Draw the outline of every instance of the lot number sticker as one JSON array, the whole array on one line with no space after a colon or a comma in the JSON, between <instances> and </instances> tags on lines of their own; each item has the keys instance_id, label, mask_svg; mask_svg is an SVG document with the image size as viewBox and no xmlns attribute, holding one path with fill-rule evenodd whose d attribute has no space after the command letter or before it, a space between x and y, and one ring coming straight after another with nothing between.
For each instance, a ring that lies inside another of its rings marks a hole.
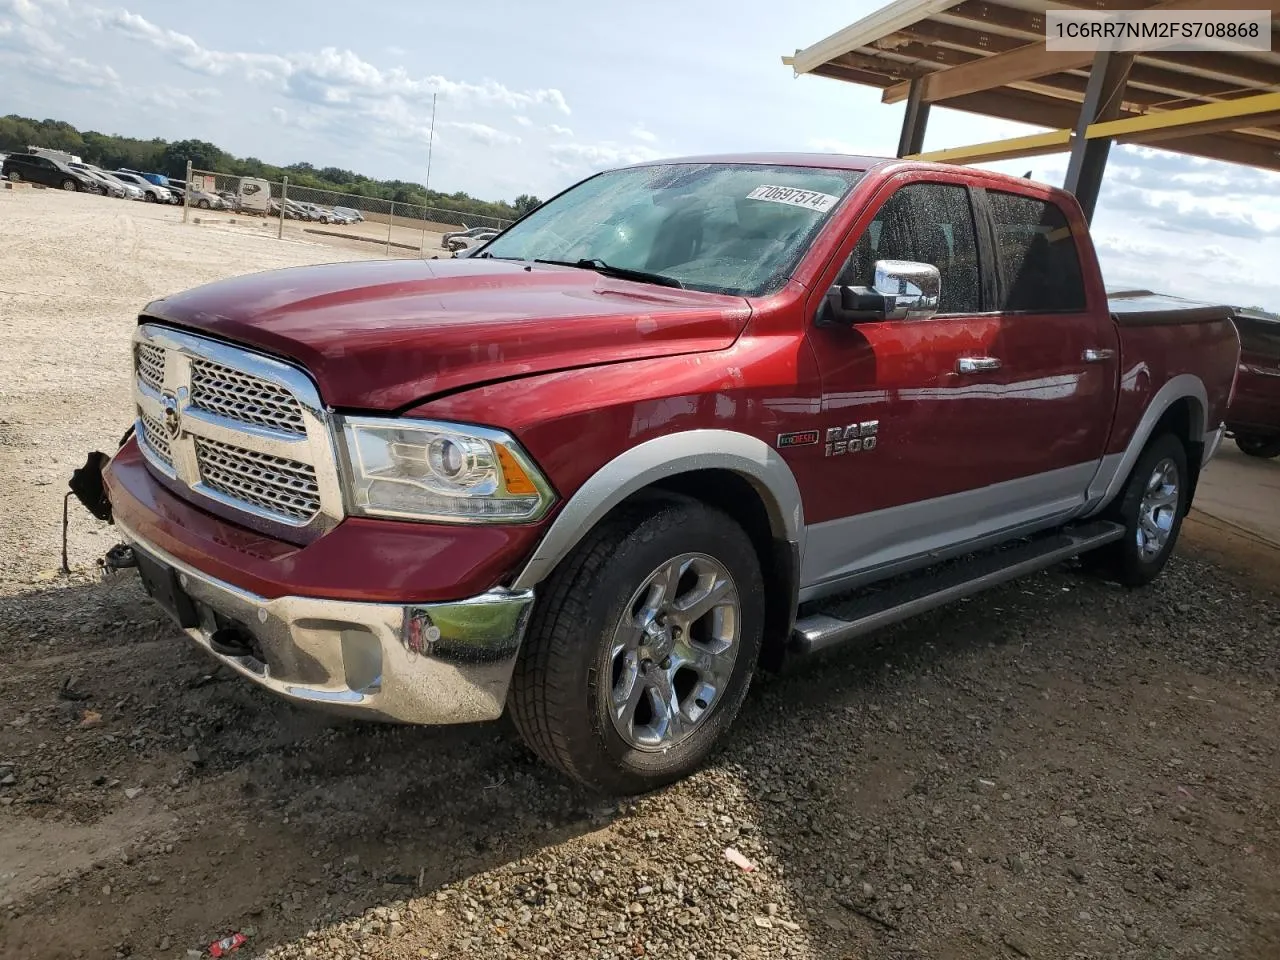
<instances>
[{"instance_id":1,"label":"lot number sticker","mask_svg":"<svg viewBox=\"0 0 1280 960\"><path fill-rule=\"evenodd\" d=\"M754 189L747 195L747 199L760 200L797 206L825 213L838 203L839 197L823 193L773 185L761 185Z\"/></svg>"}]
</instances>

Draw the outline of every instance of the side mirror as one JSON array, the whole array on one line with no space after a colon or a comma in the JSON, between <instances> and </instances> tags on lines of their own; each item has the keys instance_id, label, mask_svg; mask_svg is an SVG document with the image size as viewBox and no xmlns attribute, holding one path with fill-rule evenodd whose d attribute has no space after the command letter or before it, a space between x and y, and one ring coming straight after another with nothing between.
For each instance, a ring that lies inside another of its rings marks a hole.
<instances>
[{"instance_id":1,"label":"side mirror","mask_svg":"<svg viewBox=\"0 0 1280 960\"><path fill-rule=\"evenodd\" d=\"M834 286L828 292L818 318L823 325L835 325L869 321L929 319L937 313L941 284L940 273L934 265L910 261L882 260L874 264L874 282L872 287Z\"/></svg>"}]
</instances>

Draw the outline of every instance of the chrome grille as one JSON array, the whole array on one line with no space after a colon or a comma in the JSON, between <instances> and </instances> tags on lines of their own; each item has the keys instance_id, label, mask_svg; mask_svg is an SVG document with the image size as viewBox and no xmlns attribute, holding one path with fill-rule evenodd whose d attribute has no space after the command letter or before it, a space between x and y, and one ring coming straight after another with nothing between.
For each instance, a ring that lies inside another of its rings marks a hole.
<instances>
[{"instance_id":1,"label":"chrome grille","mask_svg":"<svg viewBox=\"0 0 1280 960\"><path fill-rule=\"evenodd\" d=\"M204 358L193 358L191 362L191 405L236 421L299 435L307 433L300 405L289 391L273 383Z\"/></svg>"},{"instance_id":2,"label":"chrome grille","mask_svg":"<svg viewBox=\"0 0 1280 960\"><path fill-rule=\"evenodd\" d=\"M265 510L299 521L310 520L320 510L320 497L315 468L310 465L297 461L241 448L205 438L195 437L195 444L201 479L205 485L229 497L251 503Z\"/></svg>"},{"instance_id":3,"label":"chrome grille","mask_svg":"<svg viewBox=\"0 0 1280 960\"><path fill-rule=\"evenodd\" d=\"M137 407L136 425L140 449L161 484L210 512L263 533L299 543L307 543L340 522L344 514L332 425L313 381L296 367L248 350L156 324L143 323L135 332L133 396Z\"/></svg>"},{"instance_id":4,"label":"chrome grille","mask_svg":"<svg viewBox=\"0 0 1280 960\"><path fill-rule=\"evenodd\" d=\"M165 359L163 349L153 344L147 343L138 343L136 347L136 365L138 378L157 392L163 388Z\"/></svg>"},{"instance_id":5,"label":"chrome grille","mask_svg":"<svg viewBox=\"0 0 1280 960\"><path fill-rule=\"evenodd\" d=\"M169 439L163 424L139 409L138 413L142 426L142 439L155 453L166 466L172 467L173 463Z\"/></svg>"}]
</instances>

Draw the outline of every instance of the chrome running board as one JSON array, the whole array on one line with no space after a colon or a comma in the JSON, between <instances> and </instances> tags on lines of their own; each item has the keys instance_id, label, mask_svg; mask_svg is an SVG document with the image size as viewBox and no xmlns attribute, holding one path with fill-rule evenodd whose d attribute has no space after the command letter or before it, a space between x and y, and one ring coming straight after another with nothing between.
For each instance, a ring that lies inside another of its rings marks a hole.
<instances>
[{"instance_id":1,"label":"chrome running board","mask_svg":"<svg viewBox=\"0 0 1280 960\"><path fill-rule=\"evenodd\" d=\"M839 609L838 616L820 610L797 619L791 638L791 652L802 656L817 653L881 628L1051 566L1121 538L1125 534L1122 524L1093 520L1029 539L1015 546L1007 546L902 577L824 602L829 609Z\"/></svg>"}]
</instances>

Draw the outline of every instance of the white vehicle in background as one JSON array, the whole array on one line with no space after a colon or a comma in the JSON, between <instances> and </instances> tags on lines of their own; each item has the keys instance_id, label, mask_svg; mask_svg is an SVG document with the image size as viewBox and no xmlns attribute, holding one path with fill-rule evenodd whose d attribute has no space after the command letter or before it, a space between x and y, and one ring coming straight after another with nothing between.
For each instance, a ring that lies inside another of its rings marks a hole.
<instances>
[{"instance_id":1,"label":"white vehicle in background","mask_svg":"<svg viewBox=\"0 0 1280 960\"><path fill-rule=\"evenodd\" d=\"M82 163L81 157L69 153L69 152L48 148L32 146L27 146L27 152L32 155L44 157L53 160L72 166Z\"/></svg>"},{"instance_id":2,"label":"white vehicle in background","mask_svg":"<svg viewBox=\"0 0 1280 960\"><path fill-rule=\"evenodd\" d=\"M336 206L332 209L334 213L344 218L347 223L361 222L365 219L360 211L353 208Z\"/></svg>"},{"instance_id":3,"label":"white vehicle in background","mask_svg":"<svg viewBox=\"0 0 1280 960\"><path fill-rule=\"evenodd\" d=\"M468 256L473 252L486 244L498 235L499 231L495 229L480 229L453 236L443 245L457 256Z\"/></svg>"},{"instance_id":4,"label":"white vehicle in background","mask_svg":"<svg viewBox=\"0 0 1280 960\"><path fill-rule=\"evenodd\" d=\"M245 177L240 179L237 189L238 204L237 209L240 211L266 214L271 202L271 191L270 184L266 179Z\"/></svg>"},{"instance_id":5,"label":"white vehicle in background","mask_svg":"<svg viewBox=\"0 0 1280 960\"><path fill-rule=\"evenodd\" d=\"M149 202L166 203L174 203L174 195L167 189L152 183L143 178L140 174L118 170L110 173L117 179L134 186L141 190L145 200Z\"/></svg>"}]
</instances>

